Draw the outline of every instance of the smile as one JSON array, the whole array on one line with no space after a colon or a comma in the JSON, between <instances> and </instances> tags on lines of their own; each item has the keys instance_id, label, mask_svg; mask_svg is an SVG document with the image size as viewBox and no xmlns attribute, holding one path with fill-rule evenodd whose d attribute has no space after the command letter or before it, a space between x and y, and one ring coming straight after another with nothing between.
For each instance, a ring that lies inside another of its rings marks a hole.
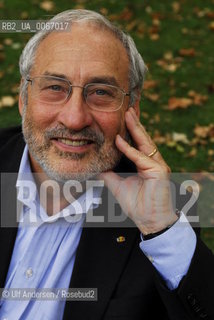
<instances>
[{"instance_id":1,"label":"smile","mask_svg":"<svg viewBox=\"0 0 214 320\"><path fill-rule=\"evenodd\" d=\"M60 142L69 146L72 146L77 147L87 145L92 143L92 141L86 140L74 140L66 139L62 138L64 139L56 139Z\"/></svg>"}]
</instances>

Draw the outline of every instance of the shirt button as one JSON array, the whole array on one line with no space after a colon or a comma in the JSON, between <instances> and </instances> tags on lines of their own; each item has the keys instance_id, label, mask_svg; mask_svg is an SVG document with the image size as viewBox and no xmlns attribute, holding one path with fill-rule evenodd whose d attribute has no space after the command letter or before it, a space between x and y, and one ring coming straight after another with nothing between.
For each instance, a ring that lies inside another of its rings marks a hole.
<instances>
[{"instance_id":1,"label":"shirt button","mask_svg":"<svg viewBox=\"0 0 214 320\"><path fill-rule=\"evenodd\" d=\"M32 268L28 268L25 272L26 279L27 278L29 278L33 276L33 272Z\"/></svg>"}]
</instances>

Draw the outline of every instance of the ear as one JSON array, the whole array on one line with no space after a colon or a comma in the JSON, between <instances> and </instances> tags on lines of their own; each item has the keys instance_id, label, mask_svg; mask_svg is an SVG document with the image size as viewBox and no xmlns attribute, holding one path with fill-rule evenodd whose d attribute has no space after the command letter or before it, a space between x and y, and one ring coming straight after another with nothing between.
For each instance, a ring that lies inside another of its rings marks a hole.
<instances>
[{"instance_id":1,"label":"ear","mask_svg":"<svg viewBox=\"0 0 214 320\"><path fill-rule=\"evenodd\" d=\"M20 115L22 116L23 112L24 105L23 100L23 98L20 92L19 96L19 100L18 105ZM21 80L21 87L23 82L23 77Z\"/></svg>"},{"instance_id":2,"label":"ear","mask_svg":"<svg viewBox=\"0 0 214 320\"><path fill-rule=\"evenodd\" d=\"M137 116L140 120L140 104L141 96L139 93L138 95L135 102L132 106L135 110Z\"/></svg>"}]
</instances>

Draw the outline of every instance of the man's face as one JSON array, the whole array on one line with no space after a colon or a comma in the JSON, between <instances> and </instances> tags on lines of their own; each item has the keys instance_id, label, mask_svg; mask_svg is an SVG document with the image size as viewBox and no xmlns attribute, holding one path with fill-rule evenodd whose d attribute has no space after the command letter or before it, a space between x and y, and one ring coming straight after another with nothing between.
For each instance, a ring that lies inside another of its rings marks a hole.
<instances>
[{"instance_id":1,"label":"man's face","mask_svg":"<svg viewBox=\"0 0 214 320\"><path fill-rule=\"evenodd\" d=\"M124 116L129 104L128 96L124 100L123 106L115 112L102 112L91 110L84 100L81 88L74 88L69 100L60 105L48 105L37 101L31 95L31 84L28 88L28 102L26 108L20 103L20 111L23 117L23 132L29 148L32 168L34 172L45 172L49 177L59 181L65 181L69 179L85 180L97 173L112 169L118 162L121 156L114 143L117 132L124 137L126 133ZM89 83L108 78L117 83L120 88L128 92L128 75L129 63L126 51L120 42L110 33L85 23L83 24L72 24L71 32L53 33L43 40L38 48L34 66L30 73L31 78L46 74L65 77L74 85L84 86Z\"/></svg>"}]
</instances>

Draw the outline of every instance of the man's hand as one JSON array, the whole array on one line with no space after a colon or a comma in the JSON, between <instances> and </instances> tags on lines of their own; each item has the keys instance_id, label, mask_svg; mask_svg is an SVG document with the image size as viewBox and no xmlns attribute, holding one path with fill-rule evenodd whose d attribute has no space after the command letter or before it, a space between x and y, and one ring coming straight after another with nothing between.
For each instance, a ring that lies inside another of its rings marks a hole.
<instances>
[{"instance_id":1,"label":"man's hand","mask_svg":"<svg viewBox=\"0 0 214 320\"><path fill-rule=\"evenodd\" d=\"M177 216L173 211L171 198L170 187L168 177L170 170L158 150L151 158L151 154L156 147L140 122L133 108L129 108L125 116L126 124L136 146L136 148L130 145L119 135L117 135L115 143L119 150L136 165L138 174L127 178L122 178L113 172L102 173L99 177L104 180L107 186L116 198L124 212L132 219L141 232L145 235L163 230L168 226L172 224L177 220Z\"/></svg>"}]
</instances>

